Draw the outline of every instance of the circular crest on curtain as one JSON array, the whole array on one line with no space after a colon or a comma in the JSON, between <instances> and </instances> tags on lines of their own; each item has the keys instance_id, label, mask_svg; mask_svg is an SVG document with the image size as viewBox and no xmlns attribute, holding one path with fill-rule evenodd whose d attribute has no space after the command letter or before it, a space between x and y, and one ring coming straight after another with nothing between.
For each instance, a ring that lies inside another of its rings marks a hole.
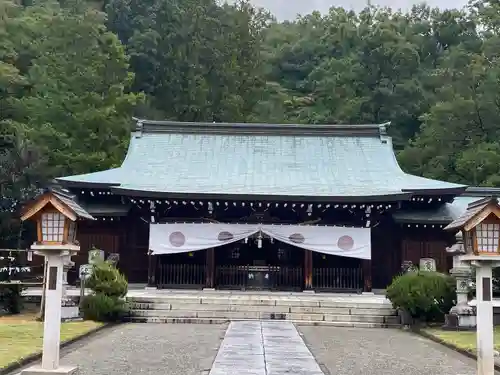
<instances>
[{"instance_id":1,"label":"circular crest on curtain","mask_svg":"<svg viewBox=\"0 0 500 375\"><path fill-rule=\"evenodd\" d=\"M172 246L176 247L180 247L184 245L186 241L185 235L181 232L179 231L175 231L177 232L172 232L169 236L169 240Z\"/></svg>"},{"instance_id":2,"label":"circular crest on curtain","mask_svg":"<svg viewBox=\"0 0 500 375\"><path fill-rule=\"evenodd\" d=\"M223 231L218 234L218 240L221 241L228 241L233 239L234 238L233 234L227 231Z\"/></svg>"},{"instance_id":3,"label":"circular crest on curtain","mask_svg":"<svg viewBox=\"0 0 500 375\"><path fill-rule=\"evenodd\" d=\"M297 243L303 243L305 242L305 238L302 234L298 233L294 233L289 236L289 240L292 242Z\"/></svg>"},{"instance_id":4,"label":"circular crest on curtain","mask_svg":"<svg viewBox=\"0 0 500 375\"><path fill-rule=\"evenodd\" d=\"M352 237L347 235L343 235L338 239L337 246L341 249L346 251L351 250L354 246L354 241Z\"/></svg>"}]
</instances>

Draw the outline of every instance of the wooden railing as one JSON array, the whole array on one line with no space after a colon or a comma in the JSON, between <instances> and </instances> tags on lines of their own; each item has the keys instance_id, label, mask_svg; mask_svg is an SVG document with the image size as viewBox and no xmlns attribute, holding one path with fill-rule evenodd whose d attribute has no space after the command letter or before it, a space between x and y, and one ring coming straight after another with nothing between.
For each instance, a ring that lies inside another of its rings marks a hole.
<instances>
[{"instance_id":1,"label":"wooden railing","mask_svg":"<svg viewBox=\"0 0 500 375\"><path fill-rule=\"evenodd\" d=\"M361 292L363 289L363 277L361 268L313 268L313 289L321 291L352 291Z\"/></svg>"},{"instance_id":2,"label":"wooden railing","mask_svg":"<svg viewBox=\"0 0 500 375\"><path fill-rule=\"evenodd\" d=\"M206 280L205 273L205 265L191 264L159 264L158 269L158 288L204 288Z\"/></svg>"},{"instance_id":3,"label":"wooden railing","mask_svg":"<svg viewBox=\"0 0 500 375\"><path fill-rule=\"evenodd\" d=\"M303 267L262 266L243 266L225 265L216 267L216 287L223 289L234 289L243 290L247 289L296 290L301 290L303 287Z\"/></svg>"},{"instance_id":4,"label":"wooden railing","mask_svg":"<svg viewBox=\"0 0 500 375\"><path fill-rule=\"evenodd\" d=\"M217 288L228 289L245 289L248 283L249 266L240 266L225 265L221 266L217 266L216 269L215 284Z\"/></svg>"},{"instance_id":5,"label":"wooden railing","mask_svg":"<svg viewBox=\"0 0 500 375\"><path fill-rule=\"evenodd\" d=\"M279 271L275 273L274 285L275 289L284 290L302 291L304 288L304 278L303 267L280 267Z\"/></svg>"},{"instance_id":6,"label":"wooden railing","mask_svg":"<svg viewBox=\"0 0 500 375\"><path fill-rule=\"evenodd\" d=\"M302 267L264 266L248 266L223 265L215 267L215 287L219 289L248 290L254 289L275 290L302 290L304 286L304 271ZM194 264L159 264L157 271L157 282L159 288L204 288L206 281L206 266ZM363 288L363 277L361 268L313 268L313 289L319 291L346 291L361 292Z\"/></svg>"}]
</instances>

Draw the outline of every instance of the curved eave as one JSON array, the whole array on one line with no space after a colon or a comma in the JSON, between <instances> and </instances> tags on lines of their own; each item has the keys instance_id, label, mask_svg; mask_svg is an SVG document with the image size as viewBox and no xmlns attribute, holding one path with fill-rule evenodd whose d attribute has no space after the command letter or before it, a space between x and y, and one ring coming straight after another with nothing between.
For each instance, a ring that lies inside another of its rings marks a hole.
<instances>
[{"instance_id":1,"label":"curved eave","mask_svg":"<svg viewBox=\"0 0 500 375\"><path fill-rule=\"evenodd\" d=\"M175 192L148 190L144 190L126 187L122 187L120 183L109 183L68 180L64 178L56 178L55 180L63 186L70 188L101 189L111 189L115 194L142 197L152 197L178 199L190 197L198 199L233 199L238 197L238 199L259 200L275 200L280 201L295 200L312 201L310 202L323 201L356 202L360 201L367 202L405 201L411 199L412 196L458 196L464 193L468 186L436 189L404 189L400 192L390 192L386 193L348 196L344 195L321 195L317 196L309 195L289 195L230 193L225 194L221 193L203 193L181 192Z\"/></svg>"},{"instance_id":2,"label":"curved eave","mask_svg":"<svg viewBox=\"0 0 500 375\"><path fill-rule=\"evenodd\" d=\"M237 199L241 200L270 201L281 201L285 202L290 201L313 202L394 202L410 200L413 194L405 192L397 192L384 194L380 194L356 196L328 196L322 195L318 196L308 195L286 195L264 194L214 193L186 193L146 190L148 191L116 186L110 188L114 194L135 197L140 197L172 199L189 199L212 200L233 200Z\"/></svg>"},{"instance_id":3,"label":"curved eave","mask_svg":"<svg viewBox=\"0 0 500 375\"><path fill-rule=\"evenodd\" d=\"M81 188L108 189L112 187L120 186L120 183L102 183L83 181L66 180L63 178L56 178L55 180L60 184L65 187L74 188Z\"/></svg>"},{"instance_id":4,"label":"curved eave","mask_svg":"<svg viewBox=\"0 0 500 375\"><path fill-rule=\"evenodd\" d=\"M467 188L466 184L462 186L452 187L448 188L430 189L402 189L403 192L411 193L418 196L428 196L449 195L458 196L463 194Z\"/></svg>"},{"instance_id":5,"label":"curved eave","mask_svg":"<svg viewBox=\"0 0 500 375\"><path fill-rule=\"evenodd\" d=\"M392 215L396 223L403 224L425 224L446 225L453 221L451 220L453 219L439 219L427 218L423 219L421 218L403 217L399 216L392 214L394 215Z\"/></svg>"}]
</instances>

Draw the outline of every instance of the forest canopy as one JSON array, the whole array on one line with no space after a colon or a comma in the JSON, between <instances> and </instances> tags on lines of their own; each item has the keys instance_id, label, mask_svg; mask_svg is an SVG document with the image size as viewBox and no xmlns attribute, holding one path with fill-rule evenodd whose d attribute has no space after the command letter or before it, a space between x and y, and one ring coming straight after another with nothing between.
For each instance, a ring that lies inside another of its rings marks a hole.
<instances>
[{"instance_id":1,"label":"forest canopy","mask_svg":"<svg viewBox=\"0 0 500 375\"><path fill-rule=\"evenodd\" d=\"M328 14L312 13L287 22L278 22L265 10L253 8L248 2L221 5L215 0L108 0L103 2L76 0L44 1L30 0L18 1L0 0L0 212L8 212L53 177L94 171L119 165L126 149L133 115L144 118L189 121L352 124L392 122L388 132L393 137L400 163L407 172L432 178L473 185L500 186L500 45L500 6L498 2L476 1L461 9L432 9L425 5L415 6L408 12L370 6L358 13L340 8L331 8Z\"/></svg>"}]
</instances>

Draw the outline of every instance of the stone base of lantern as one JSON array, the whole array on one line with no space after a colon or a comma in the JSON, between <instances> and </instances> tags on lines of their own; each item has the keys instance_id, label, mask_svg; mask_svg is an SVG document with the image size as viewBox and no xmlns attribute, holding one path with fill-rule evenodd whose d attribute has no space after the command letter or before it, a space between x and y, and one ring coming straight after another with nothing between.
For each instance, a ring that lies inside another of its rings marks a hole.
<instances>
[{"instance_id":1,"label":"stone base of lantern","mask_svg":"<svg viewBox=\"0 0 500 375\"><path fill-rule=\"evenodd\" d=\"M449 313L445 317L445 324L442 328L445 330L452 330L475 331L477 324L477 319L476 312L474 307L470 306L466 303L461 303L451 308Z\"/></svg>"},{"instance_id":2,"label":"stone base of lantern","mask_svg":"<svg viewBox=\"0 0 500 375\"><path fill-rule=\"evenodd\" d=\"M78 373L78 367L72 366L61 366L56 369L49 370L41 368L40 366L34 366L24 370L19 374L22 375L58 375L74 375Z\"/></svg>"}]
</instances>

